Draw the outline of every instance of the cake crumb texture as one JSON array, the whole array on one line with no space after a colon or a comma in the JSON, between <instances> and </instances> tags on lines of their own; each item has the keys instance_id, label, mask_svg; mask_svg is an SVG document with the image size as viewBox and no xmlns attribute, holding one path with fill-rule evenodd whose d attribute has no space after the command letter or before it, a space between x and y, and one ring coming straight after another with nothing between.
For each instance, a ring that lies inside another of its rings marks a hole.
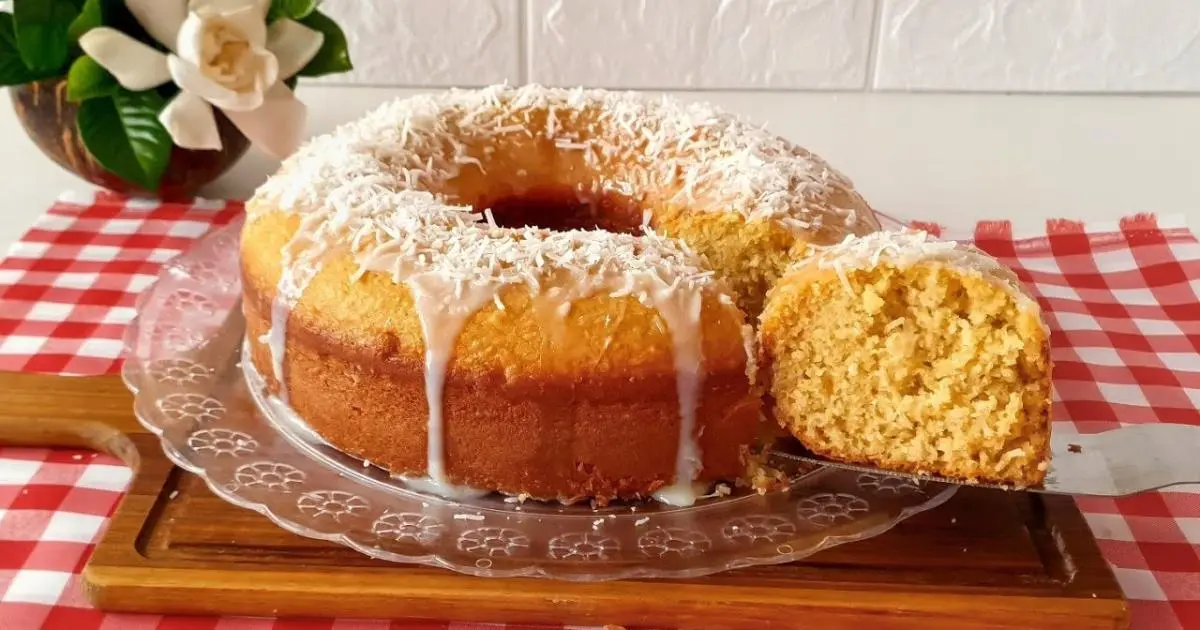
<instances>
[{"instance_id":1,"label":"cake crumb texture","mask_svg":"<svg viewBox=\"0 0 1200 630\"><path fill-rule=\"evenodd\" d=\"M1023 486L1040 485L1045 473L1049 433L1050 377L1047 336L1035 304L1010 285L999 283L981 272L934 261L899 266L886 261L873 267L844 270L802 264L775 287L762 317L760 336L777 420L813 452L837 460L914 473Z\"/></svg>"}]
</instances>

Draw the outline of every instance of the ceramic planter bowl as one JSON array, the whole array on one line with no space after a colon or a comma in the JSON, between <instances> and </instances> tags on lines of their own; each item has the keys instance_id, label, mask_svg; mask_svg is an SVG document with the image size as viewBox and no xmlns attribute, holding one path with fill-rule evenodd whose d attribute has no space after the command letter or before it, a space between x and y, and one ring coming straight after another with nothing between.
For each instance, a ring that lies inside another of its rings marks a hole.
<instances>
[{"instance_id":1,"label":"ceramic planter bowl","mask_svg":"<svg viewBox=\"0 0 1200 630\"><path fill-rule=\"evenodd\" d=\"M76 104L66 101L66 81L60 78L41 81L10 88L11 97L17 116L27 133L44 154L65 169L91 183L118 193L155 196L165 199L191 199L198 189L218 178L242 157L249 147L249 142L224 115L217 111L217 122L223 148L219 150L191 150L174 147L170 160L157 191L148 191L104 169L87 150L76 127Z\"/></svg>"}]
</instances>

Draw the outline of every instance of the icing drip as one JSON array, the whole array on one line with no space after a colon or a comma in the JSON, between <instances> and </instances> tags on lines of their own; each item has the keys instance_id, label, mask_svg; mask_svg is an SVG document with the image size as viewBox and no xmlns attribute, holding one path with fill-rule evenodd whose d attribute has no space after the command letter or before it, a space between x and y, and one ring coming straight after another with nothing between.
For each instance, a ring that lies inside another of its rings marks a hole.
<instances>
[{"instance_id":1,"label":"icing drip","mask_svg":"<svg viewBox=\"0 0 1200 630\"><path fill-rule=\"evenodd\" d=\"M291 312L302 296L304 291L320 269L320 257L326 252L326 243L308 237L308 232L298 231L298 236L283 249L282 271L271 307L271 324L262 341L267 345L271 358L273 375L278 385L278 396L282 402L288 402L288 393L284 370L287 325ZM301 224L302 231L307 226Z\"/></svg>"},{"instance_id":2,"label":"icing drip","mask_svg":"<svg viewBox=\"0 0 1200 630\"><path fill-rule=\"evenodd\" d=\"M449 497L469 495L477 491L466 488L457 487L450 483L446 473L444 417L444 388L447 370L460 332L468 319L483 305L492 301L498 288L489 284L471 286L464 289L461 284L449 281L435 273L424 273L409 277L406 283L412 293L425 341L425 385L428 410L427 433L427 470L425 479L410 479L410 483L418 489Z\"/></svg>"},{"instance_id":3,"label":"icing drip","mask_svg":"<svg viewBox=\"0 0 1200 630\"><path fill-rule=\"evenodd\" d=\"M656 498L665 503L682 506L692 505L697 497L693 482L702 467L701 453L696 432L696 418L704 375L703 368L703 353L700 323L702 297L698 292L688 291L671 292L668 288L656 296L655 305L660 315L666 322L672 339L680 420L674 482L655 493Z\"/></svg>"},{"instance_id":4,"label":"icing drip","mask_svg":"<svg viewBox=\"0 0 1200 630\"><path fill-rule=\"evenodd\" d=\"M437 482L428 476L420 477L412 477L399 475L395 477L401 479L407 486L416 491L440 496L451 499L467 499L476 498L488 495L490 491L471 487Z\"/></svg>"},{"instance_id":5,"label":"icing drip","mask_svg":"<svg viewBox=\"0 0 1200 630\"><path fill-rule=\"evenodd\" d=\"M699 482L693 482L681 483L677 482L655 491L652 495L655 500L668 505L685 507L693 505L697 499L702 497L708 488L707 484Z\"/></svg>"},{"instance_id":6,"label":"icing drip","mask_svg":"<svg viewBox=\"0 0 1200 630\"><path fill-rule=\"evenodd\" d=\"M281 401L287 401L288 397L287 386L284 377L284 360L286 344L286 329L291 307L285 299L278 296L272 301L271 316L271 325L263 340L266 344L270 353L274 377L278 385L277 395Z\"/></svg>"}]
</instances>

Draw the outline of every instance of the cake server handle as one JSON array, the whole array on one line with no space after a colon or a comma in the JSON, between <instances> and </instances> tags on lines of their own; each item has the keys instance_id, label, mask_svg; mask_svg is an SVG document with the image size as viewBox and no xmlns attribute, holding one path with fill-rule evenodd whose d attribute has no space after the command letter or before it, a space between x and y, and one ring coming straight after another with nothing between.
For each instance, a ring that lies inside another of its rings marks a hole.
<instances>
[{"instance_id":1,"label":"cake server handle","mask_svg":"<svg viewBox=\"0 0 1200 630\"><path fill-rule=\"evenodd\" d=\"M1200 483L1200 426L1178 424L1156 423L1130 426L1094 434L1073 434L1051 433L1051 463L1042 490L1050 493L1095 496L1125 496L1185 483Z\"/></svg>"},{"instance_id":2,"label":"cake server handle","mask_svg":"<svg viewBox=\"0 0 1200 630\"><path fill-rule=\"evenodd\" d=\"M800 454L776 450L771 453L781 458L868 473L910 478L914 480L1064 495L1120 497L1187 483L1200 483L1200 426L1158 423L1130 426L1094 434L1052 433L1050 462L1044 484L1037 488L1017 488L994 484L982 484L926 475L918 475L832 461L806 453Z\"/></svg>"}]
</instances>

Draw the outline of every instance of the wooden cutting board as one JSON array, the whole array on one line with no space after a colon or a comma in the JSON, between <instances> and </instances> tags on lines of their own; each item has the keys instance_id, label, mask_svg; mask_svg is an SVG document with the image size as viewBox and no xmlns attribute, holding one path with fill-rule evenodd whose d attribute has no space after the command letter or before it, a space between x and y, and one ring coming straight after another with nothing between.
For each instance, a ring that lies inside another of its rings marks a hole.
<instances>
[{"instance_id":1,"label":"wooden cutting board","mask_svg":"<svg viewBox=\"0 0 1200 630\"><path fill-rule=\"evenodd\" d=\"M918 515L877 538L833 548L800 563L744 569L691 580L645 580L586 584L533 579L494 579L463 576L450 571L373 561L347 548L290 534L256 513L234 507L213 496L198 479L173 466L131 414L131 397L116 377L82 378L0 374L0 444L86 446L114 454L136 469L133 483L83 574L88 595L100 609L129 612L380 618L417 618L493 622L600 624L659 627L748 628L781 627L959 630L970 628L1128 628L1126 604L1084 521L1071 499L965 488L943 506Z\"/></svg>"}]
</instances>

